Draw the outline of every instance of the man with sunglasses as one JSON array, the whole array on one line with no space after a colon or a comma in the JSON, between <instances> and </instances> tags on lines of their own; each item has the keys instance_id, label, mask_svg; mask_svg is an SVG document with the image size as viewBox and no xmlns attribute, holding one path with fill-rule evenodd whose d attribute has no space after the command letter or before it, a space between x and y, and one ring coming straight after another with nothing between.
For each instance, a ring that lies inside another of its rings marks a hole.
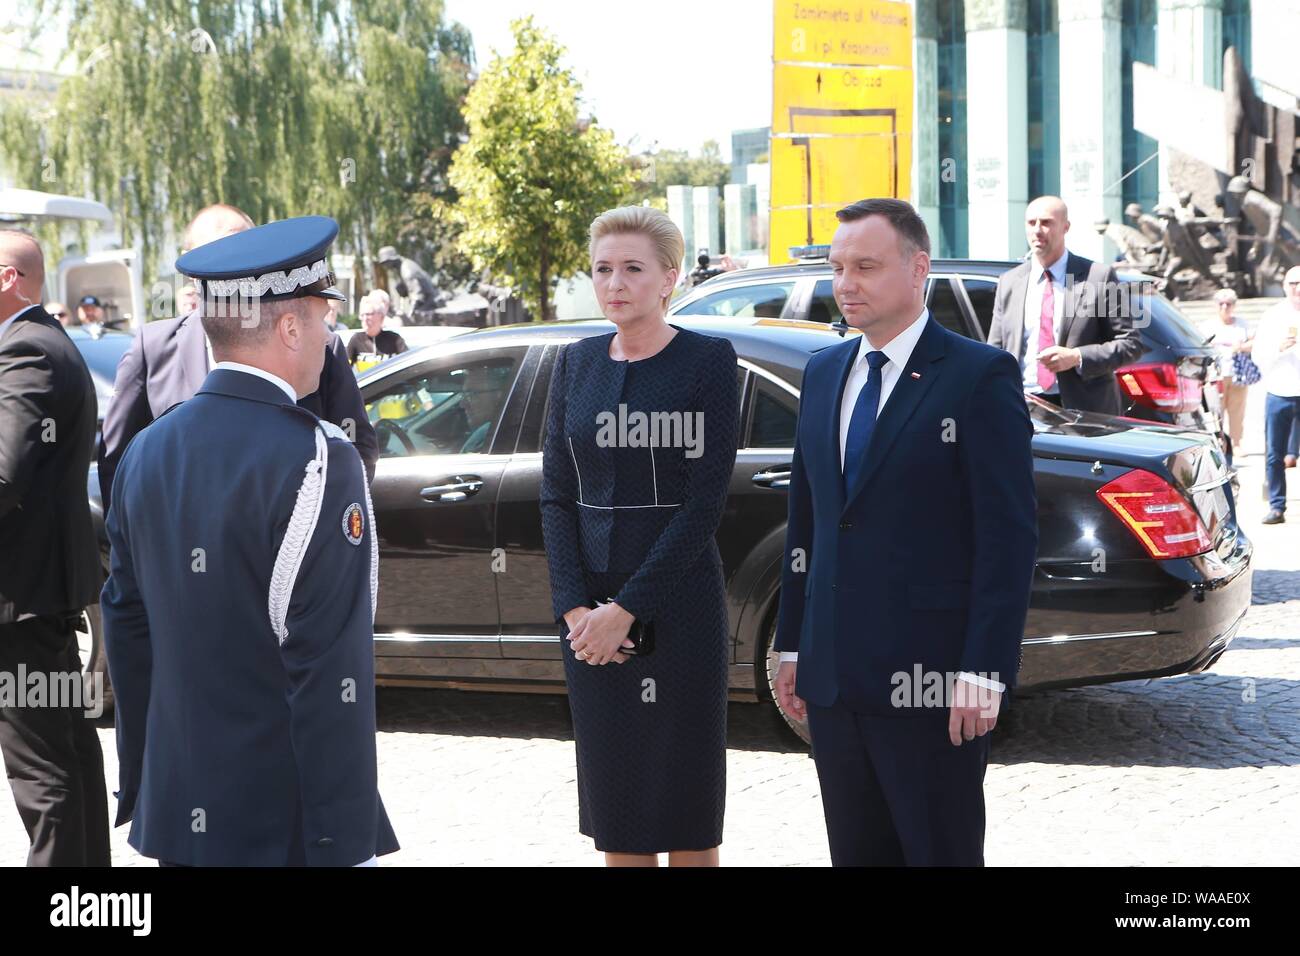
<instances>
[{"instance_id":1,"label":"man with sunglasses","mask_svg":"<svg viewBox=\"0 0 1300 956\"><path fill-rule=\"evenodd\" d=\"M95 702L85 699L74 624L84 608L95 603L101 577L86 488L97 417L95 391L84 360L60 324L39 305L44 279L44 259L36 240L22 231L0 228L0 676L9 691L0 690L0 747L16 805L30 839L29 866L109 866L111 854L101 745L89 715ZM27 693L38 675L51 690L46 696Z\"/></svg>"},{"instance_id":2,"label":"man with sunglasses","mask_svg":"<svg viewBox=\"0 0 1300 956\"><path fill-rule=\"evenodd\" d=\"M46 304L45 311L53 318L66 328L69 324L69 312L66 306L60 302L51 302Z\"/></svg>"}]
</instances>

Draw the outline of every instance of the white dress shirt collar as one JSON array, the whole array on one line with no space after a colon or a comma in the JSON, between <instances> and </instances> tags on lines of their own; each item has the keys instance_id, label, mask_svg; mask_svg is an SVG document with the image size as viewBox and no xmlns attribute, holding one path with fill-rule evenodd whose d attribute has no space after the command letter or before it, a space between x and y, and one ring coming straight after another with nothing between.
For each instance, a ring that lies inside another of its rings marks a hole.
<instances>
[{"instance_id":1,"label":"white dress shirt collar","mask_svg":"<svg viewBox=\"0 0 1300 956\"><path fill-rule=\"evenodd\" d=\"M35 305L29 305L14 313L3 321L0 321L0 337L2 337L9 327L15 320L26 312L39 306Z\"/></svg>"},{"instance_id":2,"label":"white dress shirt collar","mask_svg":"<svg viewBox=\"0 0 1300 956\"><path fill-rule=\"evenodd\" d=\"M1031 258L1031 284L1035 286L1040 283L1045 272L1050 272L1053 282L1058 286L1063 286L1067 261L1070 253L1066 249L1058 259L1045 268L1041 265L1036 257Z\"/></svg>"},{"instance_id":3,"label":"white dress shirt collar","mask_svg":"<svg viewBox=\"0 0 1300 956\"><path fill-rule=\"evenodd\" d=\"M865 334L861 334L856 362L860 363L870 351L883 351L895 369L900 370L905 367L924 329L929 316L928 308L923 308L919 316L908 326L880 350L873 348Z\"/></svg>"},{"instance_id":4,"label":"white dress shirt collar","mask_svg":"<svg viewBox=\"0 0 1300 956\"><path fill-rule=\"evenodd\" d=\"M298 399L293 389L286 381L271 373L259 368L235 362L222 361L217 363L212 367L213 372L219 369L245 373L262 379L275 385L283 391L291 402L296 403Z\"/></svg>"},{"instance_id":5,"label":"white dress shirt collar","mask_svg":"<svg viewBox=\"0 0 1300 956\"><path fill-rule=\"evenodd\" d=\"M923 309L919 317L886 345L884 349L876 350L870 344L865 335L861 335L854 363L850 370L840 397L840 417L839 448L841 471L844 467L848 435L857 401L871 374L869 364L862 359L873 351L882 352L889 360L880 368L880 392L876 409L877 416L886 405L929 319L928 309Z\"/></svg>"}]
</instances>

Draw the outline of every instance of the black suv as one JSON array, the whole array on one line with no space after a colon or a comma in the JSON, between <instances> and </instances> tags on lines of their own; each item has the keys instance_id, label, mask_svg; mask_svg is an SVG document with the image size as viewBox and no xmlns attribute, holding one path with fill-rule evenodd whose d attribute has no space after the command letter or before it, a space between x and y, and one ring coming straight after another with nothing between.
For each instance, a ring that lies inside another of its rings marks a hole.
<instances>
[{"instance_id":1,"label":"black suv","mask_svg":"<svg viewBox=\"0 0 1300 956\"><path fill-rule=\"evenodd\" d=\"M1152 277L1121 269L1120 280L1146 283L1134 305L1151 322L1138 330L1145 350L1139 361L1116 371L1125 416L1173 424L1215 434L1226 452L1230 452L1222 426L1221 379L1213 349L1205 344L1205 338L1171 303L1152 287ZM785 318L832 325L842 319L833 297L830 265L822 260L724 273L697 286L671 305L669 317ZM934 259L926 291L926 304L937 321L952 331L982 341L988 340L998 276L1019 264L1015 261Z\"/></svg>"}]
</instances>

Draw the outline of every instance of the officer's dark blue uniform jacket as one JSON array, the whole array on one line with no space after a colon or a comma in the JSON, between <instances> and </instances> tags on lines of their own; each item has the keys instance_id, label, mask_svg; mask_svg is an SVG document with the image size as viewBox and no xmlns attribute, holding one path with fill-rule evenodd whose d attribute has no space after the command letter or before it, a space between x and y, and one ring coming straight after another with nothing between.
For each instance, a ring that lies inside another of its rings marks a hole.
<instances>
[{"instance_id":1,"label":"officer's dark blue uniform jacket","mask_svg":"<svg viewBox=\"0 0 1300 956\"><path fill-rule=\"evenodd\" d=\"M120 780L118 824L131 820L130 844L146 856L188 865L353 865L398 848L377 789L372 613L376 585L373 517L361 460L343 432L293 404L275 384L243 372L215 368L192 399L168 412L132 440L114 483L107 527L112 549L111 573L101 598L110 676L116 696Z\"/></svg>"}]
</instances>

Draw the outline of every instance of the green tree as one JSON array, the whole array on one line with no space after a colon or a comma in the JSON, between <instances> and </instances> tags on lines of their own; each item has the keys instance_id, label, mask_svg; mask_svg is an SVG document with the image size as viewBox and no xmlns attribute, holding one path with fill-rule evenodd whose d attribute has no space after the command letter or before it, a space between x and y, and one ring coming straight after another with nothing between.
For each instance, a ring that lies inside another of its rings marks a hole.
<instances>
[{"instance_id":1,"label":"green tree","mask_svg":"<svg viewBox=\"0 0 1300 956\"><path fill-rule=\"evenodd\" d=\"M661 208L666 208L666 188L675 185L698 186L712 186L720 189L728 183L730 178L730 166L722 160L719 145L715 140L704 142L697 156L686 151L666 149L645 153L635 157L639 170L633 198L637 203L647 200Z\"/></svg>"},{"instance_id":2,"label":"green tree","mask_svg":"<svg viewBox=\"0 0 1300 956\"><path fill-rule=\"evenodd\" d=\"M459 244L477 268L489 270L495 282L512 288L537 319L551 317L551 279L571 275L588 266L588 231L591 221L603 211L628 201L635 172L624 151L594 120L579 120L580 84L562 62L565 52L562 46L528 17L511 23L516 48L507 56L497 56L478 77L465 102L469 136L454 157L449 180L461 199L453 212L463 228Z\"/></svg>"},{"instance_id":3,"label":"green tree","mask_svg":"<svg viewBox=\"0 0 1300 956\"><path fill-rule=\"evenodd\" d=\"M464 129L460 110L472 66L471 40L462 26L444 23L441 0L24 0L32 23L68 22L67 50L76 69L60 83L51 111L20 101L0 107L0 158L21 186L93 195L114 210L126 245L140 244L147 278L169 227L175 232L202 206L217 201L233 203L258 222L310 213L329 214L341 222L340 250L362 253L394 240L412 244L425 211L411 196L454 202L446 174L452 152ZM428 261L439 243L435 233L407 252Z\"/></svg>"}]
</instances>

